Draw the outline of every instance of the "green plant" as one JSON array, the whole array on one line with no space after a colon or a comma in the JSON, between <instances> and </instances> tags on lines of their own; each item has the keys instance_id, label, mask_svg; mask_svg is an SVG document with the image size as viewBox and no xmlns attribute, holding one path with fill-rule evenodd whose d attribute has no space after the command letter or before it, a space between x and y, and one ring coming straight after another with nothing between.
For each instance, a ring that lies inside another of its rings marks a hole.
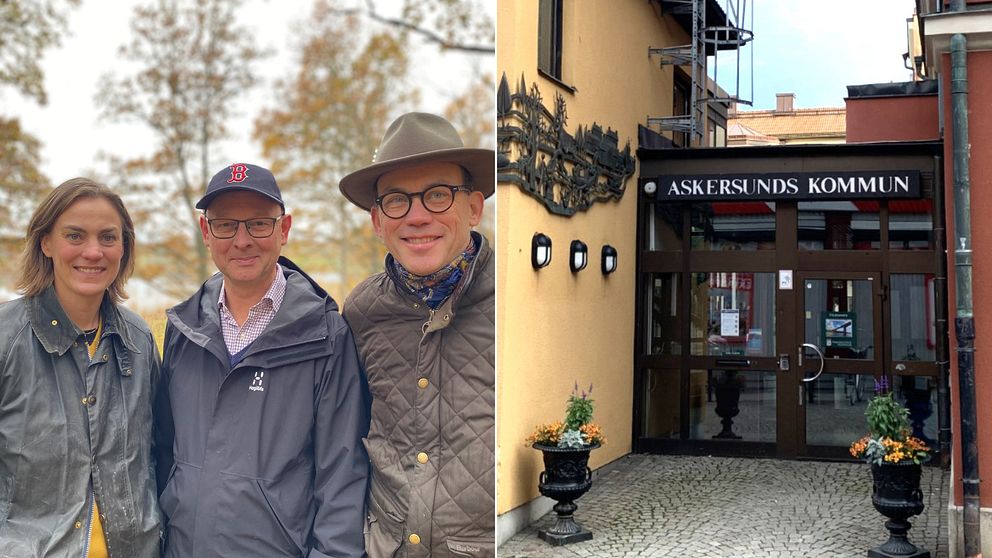
<instances>
[{"instance_id":1,"label":"green plant","mask_svg":"<svg viewBox=\"0 0 992 558\"><path fill-rule=\"evenodd\" d=\"M591 422L593 414L593 400L587 396L591 395L592 387L590 383L589 392L582 391L580 398L577 381L569 398L566 413L565 426L566 430L577 430L584 424Z\"/></svg>"},{"instance_id":2,"label":"green plant","mask_svg":"<svg viewBox=\"0 0 992 558\"><path fill-rule=\"evenodd\" d=\"M607 443L600 427L592 422L593 414L593 401L589 396L592 390L591 384L588 391L579 391L577 381L567 403L564 422L558 421L548 424L538 425L532 434L525 439L526 445L540 444L560 447L579 448L590 445Z\"/></svg>"},{"instance_id":3,"label":"green plant","mask_svg":"<svg viewBox=\"0 0 992 558\"><path fill-rule=\"evenodd\" d=\"M901 434L909 429L908 410L898 402L894 400L891 391L883 394L878 394L870 400L865 413L870 434L876 437L886 437L894 439L899 438Z\"/></svg>"},{"instance_id":4,"label":"green plant","mask_svg":"<svg viewBox=\"0 0 992 558\"><path fill-rule=\"evenodd\" d=\"M912 436L908 416L908 409L894 399L888 385L887 378L875 381L875 395L870 401L865 412L869 433L852 444L849 450L852 456L873 464L911 462L919 464L929 458L930 448L921 440Z\"/></svg>"}]
</instances>

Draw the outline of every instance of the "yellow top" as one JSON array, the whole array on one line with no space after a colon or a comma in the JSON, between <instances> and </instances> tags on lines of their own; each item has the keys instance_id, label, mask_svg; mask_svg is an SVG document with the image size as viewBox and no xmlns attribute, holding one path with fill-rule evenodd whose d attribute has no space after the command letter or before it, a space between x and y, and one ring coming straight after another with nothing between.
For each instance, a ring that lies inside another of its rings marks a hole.
<instances>
[{"instance_id":1,"label":"yellow top","mask_svg":"<svg viewBox=\"0 0 992 558\"><path fill-rule=\"evenodd\" d=\"M98 508L94 499L92 510L90 539L88 549L87 558L108 558L108 553L104 534Z\"/></svg>"},{"instance_id":2,"label":"yellow top","mask_svg":"<svg viewBox=\"0 0 992 558\"><path fill-rule=\"evenodd\" d=\"M87 345L88 352L91 359L95 354L96 350L98 347L102 331L102 319L101 319L96 330L93 340L89 343Z\"/></svg>"},{"instance_id":3,"label":"yellow top","mask_svg":"<svg viewBox=\"0 0 992 558\"><path fill-rule=\"evenodd\" d=\"M91 524L90 537L87 558L108 558L108 554L105 537L98 507L94 496L91 514ZM94 356L98 346L102 330L102 319L95 334L93 341L87 345L88 352L91 359Z\"/></svg>"}]
</instances>

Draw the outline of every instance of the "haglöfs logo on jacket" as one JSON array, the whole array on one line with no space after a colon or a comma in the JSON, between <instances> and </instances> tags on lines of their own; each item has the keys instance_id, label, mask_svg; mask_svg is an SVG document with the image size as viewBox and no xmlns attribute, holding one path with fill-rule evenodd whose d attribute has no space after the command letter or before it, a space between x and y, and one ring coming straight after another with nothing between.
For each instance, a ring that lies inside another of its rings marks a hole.
<instances>
[{"instance_id":1,"label":"hagl\u00f6fs logo on jacket","mask_svg":"<svg viewBox=\"0 0 992 558\"><path fill-rule=\"evenodd\" d=\"M255 372L255 376L249 389L251 391L264 391L263 382L264 375L264 371L260 370Z\"/></svg>"}]
</instances>

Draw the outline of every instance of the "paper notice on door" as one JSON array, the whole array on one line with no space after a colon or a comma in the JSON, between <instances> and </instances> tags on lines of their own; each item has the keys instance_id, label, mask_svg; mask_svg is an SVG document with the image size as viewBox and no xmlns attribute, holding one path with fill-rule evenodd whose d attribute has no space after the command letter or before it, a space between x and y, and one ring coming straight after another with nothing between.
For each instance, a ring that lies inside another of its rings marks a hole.
<instances>
[{"instance_id":1,"label":"paper notice on door","mask_svg":"<svg viewBox=\"0 0 992 558\"><path fill-rule=\"evenodd\" d=\"M735 337L740 336L739 309L725 309L721 311L721 322L720 335L723 337Z\"/></svg>"},{"instance_id":2,"label":"paper notice on door","mask_svg":"<svg viewBox=\"0 0 992 558\"><path fill-rule=\"evenodd\" d=\"M779 270L779 290L793 290L793 275L792 270Z\"/></svg>"}]
</instances>

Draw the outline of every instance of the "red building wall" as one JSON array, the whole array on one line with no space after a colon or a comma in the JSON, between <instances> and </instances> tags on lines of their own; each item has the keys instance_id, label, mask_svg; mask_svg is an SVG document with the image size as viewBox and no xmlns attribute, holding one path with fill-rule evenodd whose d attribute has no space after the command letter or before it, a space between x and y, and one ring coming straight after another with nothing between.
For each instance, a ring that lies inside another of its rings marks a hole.
<instances>
[{"instance_id":1,"label":"red building wall","mask_svg":"<svg viewBox=\"0 0 992 558\"><path fill-rule=\"evenodd\" d=\"M992 94L992 52L970 52L967 56L969 140L970 145L971 221L973 264L973 311L975 319L975 372L977 407L979 474L984 481L981 486L981 504L983 508L992 506L992 429L992 361L992 220L989 215L992 208L992 105L989 101ZM949 248L959 245L954 230L954 184L953 177L952 96L948 93L944 98L945 130L945 178L948 256L949 313L951 320L952 428L954 444L954 479L961 479L961 451L957 364L956 342L953 325L956 305L954 260ZM945 54L942 58L941 87L950 92L950 56ZM961 485L955 482L955 504L963 504Z\"/></svg>"},{"instance_id":2,"label":"red building wall","mask_svg":"<svg viewBox=\"0 0 992 558\"><path fill-rule=\"evenodd\" d=\"M892 141L938 140L940 136L939 131L938 98L935 94L909 97L880 97L850 98L846 99L846 143Z\"/></svg>"}]
</instances>

